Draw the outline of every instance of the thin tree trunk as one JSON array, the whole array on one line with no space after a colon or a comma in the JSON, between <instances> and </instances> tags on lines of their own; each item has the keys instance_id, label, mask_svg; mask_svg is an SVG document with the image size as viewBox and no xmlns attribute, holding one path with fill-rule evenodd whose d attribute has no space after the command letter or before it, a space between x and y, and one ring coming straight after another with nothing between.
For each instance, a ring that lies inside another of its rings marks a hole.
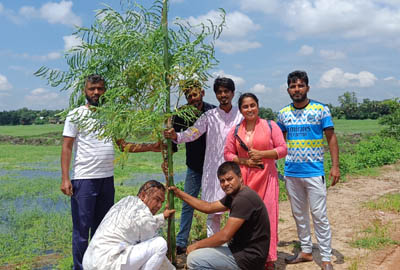
<instances>
[{"instance_id":1,"label":"thin tree trunk","mask_svg":"<svg viewBox=\"0 0 400 270\"><path fill-rule=\"evenodd\" d=\"M168 35L168 0L163 0L162 23L162 27L164 34L164 65L166 72L164 75L164 79L169 93L170 90L169 71L170 68L169 63ZM167 238L168 246L168 251L167 256L172 263L176 264L176 251L175 224L175 220L174 216L168 219L168 240ZM173 172L172 142L168 138L167 143L168 176L168 181L167 186L171 186L174 185ZM168 192L168 196L167 201L170 209L174 209L174 192ZM166 113L169 114L170 112L170 94L168 94L166 105ZM171 128L172 126L171 121L168 121L167 128Z\"/></svg>"}]
</instances>

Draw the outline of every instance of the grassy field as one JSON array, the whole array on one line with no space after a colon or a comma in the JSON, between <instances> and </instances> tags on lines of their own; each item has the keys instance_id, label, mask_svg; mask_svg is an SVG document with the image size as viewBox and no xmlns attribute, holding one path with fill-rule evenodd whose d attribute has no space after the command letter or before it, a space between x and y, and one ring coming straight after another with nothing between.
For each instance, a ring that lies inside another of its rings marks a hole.
<instances>
[{"instance_id":1,"label":"grassy field","mask_svg":"<svg viewBox=\"0 0 400 270\"><path fill-rule=\"evenodd\" d=\"M33 136L54 132L58 132L62 133L63 128L63 124L48 124L44 125L28 125L6 126L0 126L0 135L19 136Z\"/></svg>"},{"instance_id":2,"label":"grassy field","mask_svg":"<svg viewBox=\"0 0 400 270\"><path fill-rule=\"evenodd\" d=\"M335 132L339 134L345 134L370 133L370 134L379 132L383 127L383 126L378 123L378 120L364 119L366 120L352 120L338 119L334 119L335 128Z\"/></svg>"},{"instance_id":3,"label":"grassy field","mask_svg":"<svg viewBox=\"0 0 400 270\"><path fill-rule=\"evenodd\" d=\"M71 246L72 224L70 212L70 199L59 191L60 179L60 146L0 144L0 270L5 269L71 269ZM115 182L116 192L116 200L128 195L136 195L140 183L151 178L164 182L160 167L162 158L160 153L122 154L116 150ZM185 169L185 152L184 147L174 155L174 160L176 176L175 181L182 181ZM25 128L24 132L9 132L20 135L26 134L30 132ZM176 208L180 209L181 205L180 201L176 199ZM202 224L203 219L200 215L196 220ZM195 227L199 230L203 228L195 222Z\"/></svg>"},{"instance_id":4,"label":"grassy field","mask_svg":"<svg viewBox=\"0 0 400 270\"><path fill-rule=\"evenodd\" d=\"M0 269L71 269L71 239L72 227L69 198L63 195L59 190L60 180L60 155L61 147L54 145L15 145L4 143L0 145ZM164 182L160 167L162 159L160 153L121 154L117 151L115 173L116 200L128 195L137 194L138 184L151 178ZM354 121L342 120L335 120L336 131L345 138L353 138L351 134L376 132L379 128L377 121L365 120ZM62 125L45 125L41 126L0 126L0 135L32 137L52 132L59 132L61 136ZM179 152L174 155L174 170L176 174L175 181L182 181L186 170L185 159L185 149L182 145ZM204 225L206 216L196 212L191 233L191 238L202 238L206 236ZM283 182L279 180L281 191L280 200L286 199ZM179 221L181 202L176 198L177 220ZM177 221L176 231L180 227ZM280 160L280 167L284 164Z\"/></svg>"}]
</instances>

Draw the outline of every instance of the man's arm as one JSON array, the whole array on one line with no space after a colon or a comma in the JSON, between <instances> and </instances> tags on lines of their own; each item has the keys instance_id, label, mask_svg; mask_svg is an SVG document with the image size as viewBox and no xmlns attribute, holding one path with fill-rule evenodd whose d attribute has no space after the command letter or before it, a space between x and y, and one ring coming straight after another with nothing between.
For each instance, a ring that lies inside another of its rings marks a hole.
<instances>
[{"instance_id":1,"label":"man's arm","mask_svg":"<svg viewBox=\"0 0 400 270\"><path fill-rule=\"evenodd\" d=\"M226 243L232 239L235 234L243 224L245 221L244 219L232 217L229 217L226 224L222 230L216 233L210 237L199 241L191 245L187 248L187 254L188 254L193 251L200 248L213 247L221 246L222 244Z\"/></svg>"},{"instance_id":2,"label":"man's arm","mask_svg":"<svg viewBox=\"0 0 400 270\"><path fill-rule=\"evenodd\" d=\"M333 186L338 182L340 178L339 159L339 150L337 138L332 127L324 130L327 141L329 146L332 164L332 167L330 173L329 178L333 180L331 185Z\"/></svg>"},{"instance_id":3,"label":"man's arm","mask_svg":"<svg viewBox=\"0 0 400 270\"><path fill-rule=\"evenodd\" d=\"M63 193L68 196L72 196L73 192L69 174L70 165L72 153L73 144L75 140L75 138L74 137L70 137L64 136L62 148L61 159L62 180L60 188Z\"/></svg>"},{"instance_id":4,"label":"man's arm","mask_svg":"<svg viewBox=\"0 0 400 270\"><path fill-rule=\"evenodd\" d=\"M125 140L121 139L120 139L116 141L117 145L120 147L121 151L123 151L127 148L128 148L128 152L133 152L131 153L140 152L151 152L149 151L156 152L160 152L161 150L161 144L160 142L154 143L135 143L125 142Z\"/></svg>"},{"instance_id":5,"label":"man's arm","mask_svg":"<svg viewBox=\"0 0 400 270\"><path fill-rule=\"evenodd\" d=\"M219 201L211 202L207 202L196 198L191 196L183 191L174 186L171 186L167 189L174 192L176 196L184 201L192 207L201 212L208 214L226 211L229 209L225 206Z\"/></svg>"}]
</instances>

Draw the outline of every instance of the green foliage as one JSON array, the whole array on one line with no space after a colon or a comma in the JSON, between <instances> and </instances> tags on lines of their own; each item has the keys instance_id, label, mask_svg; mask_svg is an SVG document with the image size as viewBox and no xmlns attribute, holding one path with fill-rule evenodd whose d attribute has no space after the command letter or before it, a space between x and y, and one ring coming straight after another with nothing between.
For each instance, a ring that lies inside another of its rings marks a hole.
<instances>
[{"instance_id":1,"label":"green foliage","mask_svg":"<svg viewBox=\"0 0 400 270\"><path fill-rule=\"evenodd\" d=\"M340 168L342 176L349 174L355 173L360 170L367 168L372 168L394 163L400 159L400 145L396 139L388 137L384 137L376 135L368 138L368 139L360 141L352 150L348 152L340 154Z\"/></svg>"},{"instance_id":2,"label":"green foliage","mask_svg":"<svg viewBox=\"0 0 400 270\"><path fill-rule=\"evenodd\" d=\"M59 121L58 114L62 110L45 110L47 109L39 110L31 110L27 108L17 109L19 110L6 111L0 112L0 125L15 125L48 124L53 121L55 122Z\"/></svg>"},{"instance_id":3,"label":"green foliage","mask_svg":"<svg viewBox=\"0 0 400 270\"><path fill-rule=\"evenodd\" d=\"M66 59L69 66L69 71L52 70L42 66L35 75L46 78L51 86L62 86L62 90L73 89L70 99L70 107L75 107L84 103L82 92L85 77L90 74L95 73L101 74L107 81L107 90L102 101L102 106L98 107L91 117L100 120L90 128L100 131L104 137L123 138L131 137L135 139L141 136L144 132L156 136L163 127L165 121L171 114L167 113L166 105L170 90L176 95L178 102L183 93L178 86L181 80L196 78L203 84L209 77L208 70L217 64L214 54L213 42L220 34L224 21L224 12L221 10L221 24L213 24L192 26L188 22L178 19L173 22L174 26L164 33L161 22L162 1L155 1L153 5L147 9L137 3L127 0L122 2L122 12L120 13L108 6L97 12L95 23L90 27L79 27L75 34L84 40L82 45L73 49L66 54ZM185 118L191 118L195 116L193 107L188 106L181 110L173 110L172 115L178 115ZM164 66L164 41L166 37L168 44L168 65Z\"/></svg>"},{"instance_id":4,"label":"green foliage","mask_svg":"<svg viewBox=\"0 0 400 270\"><path fill-rule=\"evenodd\" d=\"M260 107L259 110L259 117L263 119L271 120L275 120L277 116L277 114L273 112L274 111L270 108L268 108Z\"/></svg>"},{"instance_id":5,"label":"green foliage","mask_svg":"<svg viewBox=\"0 0 400 270\"><path fill-rule=\"evenodd\" d=\"M399 107L390 114L385 116L380 119L380 124L385 125L387 126L382 130L381 134L384 136L389 136L395 138L399 141L400 141L400 104Z\"/></svg>"},{"instance_id":6,"label":"green foliage","mask_svg":"<svg viewBox=\"0 0 400 270\"><path fill-rule=\"evenodd\" d=\"M338 118L353 119L376 119L382 116L390 113L391 100L379 101L372 101L368 98L364 99L362 103L358 102L355 92L345 92L345 93L337 98L341 106L336 107L329 105L333 116Z\"/></svg>"}]
</instances>

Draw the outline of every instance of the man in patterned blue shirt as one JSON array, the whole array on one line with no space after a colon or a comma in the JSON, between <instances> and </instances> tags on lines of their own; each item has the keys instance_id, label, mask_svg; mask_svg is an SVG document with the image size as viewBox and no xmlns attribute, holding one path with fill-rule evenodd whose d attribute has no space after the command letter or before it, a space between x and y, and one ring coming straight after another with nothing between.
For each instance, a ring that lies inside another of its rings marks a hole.
<instances>
[{"instance_id":1,"label":"man in patterned blue shirt","mask_svg":"<svg viewBox=\"0 0 400 270\"><path fill-rule=\"evenodd\" d=\"M291 264L302 262L312 261L312 243L310 229L309 211L311 210L315 233L319 246L322 261L321 270L334 270L331 261L331 232L326 210L326 189L324 171L324 157L323 136L325 132L331 155L332 167L329 176L332 180L332 186L338 182L340 177L339 164L339 149L329 108L325 105L314 100L310 100L307 96L309 89L307 72L302 71L294 71L288 75L288 92L293 102L279 111L278 124L282 130L288 145L288 152L285 163L285 172L286 186L291 204L292 212L296 222L298 235L301 245L301 252L292 256L285 258L286 263Z\"/></svg>"}]
</instances>

